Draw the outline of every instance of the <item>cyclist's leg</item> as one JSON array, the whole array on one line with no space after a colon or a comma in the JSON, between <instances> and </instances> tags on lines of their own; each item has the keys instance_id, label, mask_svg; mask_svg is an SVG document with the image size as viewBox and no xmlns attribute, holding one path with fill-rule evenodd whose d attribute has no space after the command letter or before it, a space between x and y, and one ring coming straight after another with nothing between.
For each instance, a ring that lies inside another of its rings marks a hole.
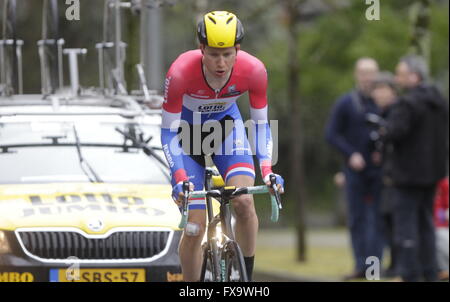
<instances>
[{"instance_id":1,"label":"cyclist's leg","mask_svg":"<svg viewBox=\"0 0 450 302\"><path fill-rule=\"evenodd\" d=\"M242 125L237 125L227 137L222 145L221 154L214 154L213 160L225 181L226 185L241 187L244 186L253 186L255 176L253 160L246 135ZM258 220L255 209L252 195L243 195L234 199L232 204L236 215L235 236L238 243L241 248L245 258L249 279L251 279L252 268L256 245L256 240L258 228Z\"/></svg>"},{"instance_id":2,"label":"cyclist's leg","mask_svg":"<svg viewBox=\"0 0 450 302\"><path fill-rule=\"evenodd\" d=\"M233 207L236 214L235 236L236 240L241 248L244 258L248 280L251 281L252 277L254 262L257 235L259 224L254 205L253 195L241 195L233 200ZM243 186L254 186L254 180L252 177L245 175L237 175L229 178L226 184L232 186L240 187Z\"/></svg>"},{"instance_id":3,"label":"cyclist's leg","mask_svg":"<svg viewBox=\"0 0 450 302\"><path fill-rule=\"evenodd\" d=\"M258 229L258 219L255 210L253 196L251 195L241 195L233 200L232 204L235 214L236 221L235 232L236 239L240 246L245 257L251 257L255 255L256 237ZM252 177L245 175L235 175L237 176L230 177L226 183L227 186L234 186L238 187L249 186L254 186L254 180Z\"/></svg>"},{"instance_id":4,"label":"cyclist's leg","mask_svg":"<svg viewBox=\"0 0 450 302\"><path fill-rule=\"evenodd\" d=\"M201 242L205 233L206 217L206 206L204 198L202 199L198 199L190 200L189 209L188 223L192 223L198 226L199 231L195 234L184 232L179 247L179 253L184 281L199 281L202 264L202 253ZM196 157L197 161L192 158L191 156L183 155L183 160L186 171L188 171L189 181L194 184L194 190L203 190L203 185L204 174L205 168L201 161L200 156Z\"/></svg>"}]
</instances>

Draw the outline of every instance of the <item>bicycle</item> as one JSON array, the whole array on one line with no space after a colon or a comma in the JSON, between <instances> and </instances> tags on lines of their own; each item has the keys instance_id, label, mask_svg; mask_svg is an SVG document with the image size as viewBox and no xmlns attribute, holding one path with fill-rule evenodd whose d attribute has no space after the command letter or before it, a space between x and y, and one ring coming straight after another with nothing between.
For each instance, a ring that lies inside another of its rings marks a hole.
<instances>
[{"instance_id":1,"label":"bicycle","mask_svg":"<svg viewBox=\"0 0 450 302\"><path fill-rule=\"evenodd\" d=\"M23 92L22 57L22 52L23 40L17 39L16 16L16 0L6 0L0 5L1 9L2 20L1 27L0 50L0 95L10 96L17 93L22 94Z\"/></svg>"},{"instance_id":2,"label":"bicycle","mask_svg":"<svg viewBox=\"0 0 450 302\"><path fill-rule=\"evenodd\" d=\"M54 94L57 90L62 88L63 84L63 66L62 59L64 40L60 38L59 27L58 0L44 0L42 12L42 34L41 39L37 42L41 67L41 80L42 94L47 95Z\"/></svg>"},{"instance_id":3,"label":"bicycle","mask_svg":"<svg viewBox=\"0 0 450 302\"><path fill-rule=\"evenodd\" d=\"M211 180L214 174L214 170L207 168L205 172L205 191L189 191L189 181L183 182L183 189L184 197L182 203L182 218L179 227L183 228L187 225L188 209L188 198L202 198L206 197L206 202L208 222L206 233L207 239L203 246L203 258L200 281L205 282L247 282L248 278L242 252L233 234L231 219L231 212L229 206L232 199L238 196L246 194L261 194L269 192L269 187L265 185L260 186L244 187L238 188L234 186L211 188ZM279 212L282 208L281 203L281 199L278 192L274 175L270 175L271 187L275 194L271 195L272 211L271 221L278 222ZM220 213L214 216L211 197L217 199L220 204ZM217 228L220 222L220 229Z\"/></svg>"},{"instance_id":4,"label":"bicycle","mask_svg":"<svg viewBox=\"0 0 450 302\"><path fill-rule=\"evenodd\" d=\"M125 68L127 45L123 40L122 28L124 21L123 10L129 10L135 15L139 15L145 9L154 9L166 6L173 6L173 0L153 0L149 1L135 0L124 1L120 0L105 0L103 9L102 42L96 44L99 58L99 82L104 95L128 95L127 85L125 73ZM141 87L147 100L150 99L149 95L144 72L142 68L142 64L143 58L140 63L136 65ZM146 37L142 31L139 36Z\"/></svg>"}]
</instances>

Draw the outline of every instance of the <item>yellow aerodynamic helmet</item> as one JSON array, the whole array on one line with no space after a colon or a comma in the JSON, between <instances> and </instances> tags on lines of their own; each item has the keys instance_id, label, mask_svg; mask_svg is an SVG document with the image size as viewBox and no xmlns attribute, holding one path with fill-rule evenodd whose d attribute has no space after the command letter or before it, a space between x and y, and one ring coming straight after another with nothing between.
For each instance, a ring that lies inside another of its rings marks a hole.
<instances>
[{"instance_id":1,"label":"yellow aerodynamic helmet","mask_svg":"<svg viewBox=\"0 0 450 302\"><path fill-rule=\"evenodd\" d=\"M232 13L225 11L213 11L205 14L202 20L198 24L197 33L200 43L207 45L211 47L220 48L232 47L241 42L244 36L244 29L239 19Z\"/></svg>"}]
</instances>

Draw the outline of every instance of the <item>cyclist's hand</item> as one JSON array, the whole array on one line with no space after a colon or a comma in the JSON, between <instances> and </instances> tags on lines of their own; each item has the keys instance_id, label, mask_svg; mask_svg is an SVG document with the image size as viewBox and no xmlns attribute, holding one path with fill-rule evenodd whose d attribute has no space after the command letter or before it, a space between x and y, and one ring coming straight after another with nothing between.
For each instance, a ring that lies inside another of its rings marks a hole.
<instances>
[{"instance_id":1,"label":"cyclist's hand","mask_svg":"<svg viewBox=\"0 0 450 302\"><path fill-rule=\"evenodd\" d=\"M184 196L183 187L183 182L180 182L173 186L172 193L172 197L175 203L179 206L181 206L183 201ZM189 183L190 187L189 190L192 191L194 190L194 186L191 182Z\"/></svg>"},{"instance_id":2,"label":"cyclist's hand","mask_svg":"<svg viewBox=\"0 0 450 302\"><path fill-rule=\"evenodd\" d=\"M284 192L284 181L283 177L277 174L271 173L273 174L268 174L264 179L265 184L271 188L270 175L275 175L276 179L277 188L280 194L283 194ZM270 188L270 193L273 194L275 193L272 188L271 190Z\"/></svg>"}]
</instances>

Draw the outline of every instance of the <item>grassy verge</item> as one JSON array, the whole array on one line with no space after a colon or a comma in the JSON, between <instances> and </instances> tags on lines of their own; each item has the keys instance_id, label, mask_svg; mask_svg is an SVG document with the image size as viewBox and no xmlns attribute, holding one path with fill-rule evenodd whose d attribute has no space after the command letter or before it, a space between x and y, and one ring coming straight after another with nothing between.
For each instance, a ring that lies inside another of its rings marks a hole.
<instances>
[{"instance_id":1,"label":"grassy verge","mask_svg":"<svg viewBox=\"0 0 450 302\"><path fill-rule=\"evenodd\" d=\"M305 262L301 262L297 261L297 256L295 231L293 229L261 230L258 236L255 264L255 270L269 274L271 273L280 274L284 273L302 280L306 279L320 281L341 281L343 276L349 274L353 268L353 260L348 231L344 228L336 229L317 229L309 230L307 234L307 253ZM385 259L382 266L386 266L391 260ZM356 281L366 281L358 278ZM380 281L390 281L385 279Z\"/></svg>"},{"instance_id":2,"label":"grassy verge","mask_svg":"<svg viewBox=\"0 0 450 302\"><path fill-rule=\"evenodd\" d=\"M351 271L352 266L350 256L347 250L343 248L325 248L311 247L308 252L309 256L306 262L300 262L296 261L296 250L293 248L286 248L282 249L265 247L257 250L256 270L260 270L266 272L286 272L290 274L295 274L313 279L322 280L339 280L345 274Z\"/></svg>"},{"instance_id":3,"label":"grassy verge","mask_svg":"<svg viewBox=\"0 0 450 302\"><path fill-rule=\"evenodd\" d=\"M347 238L344 230L309 231L307 239L308 243L307 254L307 261L299 263L296 259L295 234L293 230L277 230L275 231L261 231L259 235L255 263L255 269L266 272L285 272L294 275L309 277L313 279L338 280L344 275L350 272L352 268L353 262Z\"/></svg>"}]
</instances>

